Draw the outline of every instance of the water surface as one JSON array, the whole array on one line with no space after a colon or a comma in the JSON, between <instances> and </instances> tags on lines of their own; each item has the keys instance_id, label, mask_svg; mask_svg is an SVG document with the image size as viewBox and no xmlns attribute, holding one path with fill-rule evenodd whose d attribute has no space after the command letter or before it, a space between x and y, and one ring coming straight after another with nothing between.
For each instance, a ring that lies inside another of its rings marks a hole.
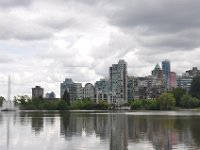
<instances>
[{"instance_id":1,"label":"water surface","mask_svg":"<svg viewBox=\"0 0 200 150\"><path fill-rule=\"evenodd\" d=\"M0 150L76 150L133 150L131 149L142 150L146 149L149 150L158 150L162 149L166 150L177 149L200 149L200 112L190 111L156 111L134 112L111 112L79 111L72 112L40 111L21 111L17 112L0 112Z\"/></svg>"}]
</instances>

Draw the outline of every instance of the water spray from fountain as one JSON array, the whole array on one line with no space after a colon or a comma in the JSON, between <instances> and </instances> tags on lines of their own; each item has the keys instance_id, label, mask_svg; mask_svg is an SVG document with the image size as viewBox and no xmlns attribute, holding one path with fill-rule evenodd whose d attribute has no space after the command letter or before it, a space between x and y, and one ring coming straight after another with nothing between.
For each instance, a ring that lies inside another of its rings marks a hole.
<instances>
[{"instance_id":1,"label":"water spray from fountain","mask_svg":"<svg viewBox=\"0 0 200 150\"><path fill-rule=\"evenodd\" d=\"M17 109L15 109L13 101L10 99L11 91L11 80L9 75L8 80L8 95L7 100L4 101L2 107L2 111L14 111Z\"/></svg>"}]
</instances>

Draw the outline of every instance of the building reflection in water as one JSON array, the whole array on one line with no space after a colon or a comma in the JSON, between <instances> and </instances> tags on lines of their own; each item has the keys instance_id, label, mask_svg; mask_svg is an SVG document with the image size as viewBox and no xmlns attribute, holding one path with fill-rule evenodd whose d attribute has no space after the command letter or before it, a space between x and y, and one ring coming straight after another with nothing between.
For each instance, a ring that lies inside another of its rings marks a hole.
<instances>
[{"instance_id":1,"label":"building reflection in water","mask_svg":"<svg viewBox=\"0 0 200 150\"><path fill-rule=\"evenodd\" d=\"M177 116L139 116L120 114L110 113L106 114L76 113L62 113L60 120L60 133L65 136L66 140L72 139L72 136L81 136L84 130L87 136L93 133L103 141L108 140L110 150L128 150L128 148L133 149L128 145L140 143L147 142L151 144L151 148L156 150L163 149L170 150L177 147L179 145L194 147L199 147L200 141L200 134L197 134L200 130L198 127L200 121L199 117L196 122L192 116L190 121L190 119L182 119Z\"/></svg>"},{"instance_id":2,"label":"building reflection in water","mask_svg":"<svg viewBox=\"0 0 200 150\"><path fill-rule=\"evenodd\" d=\"M110 114L108 118L109 118L109 136L110 150L126 150L128 149L127 145L128 147L128 131L127 116L122 114L117 114L119 115L114 114Z\"/></svg>"},{"instance_id":3,"label":"building reflection in water","mask_svg":"<svg viewBox=\"0 0 200 150\"><path fill-rule=\"evenodd\" d=\"M146 144L147 149L154 149L158 150L162 149L167 150L176 149L185 149L192 148L200 149L200 116L179 116L139 115L127 115L123 113L76 113L64 112L60 113L38 112L21 112L18 114L14 113L10 114L6 113L0 113L0 134L5 142L4 146L9 147L11 140L12 142L13 130L19 125L23 128L27 128L26 132L31 127L33 133L37 136L48 136L50 131L55 132L51 130L53 130L57 127L55 134L58 133L58 137L64 139L64 142L67 143L72 140L74 140L73 137L81 137L85 136L89 139L96 138L99 143L105 146L106 143L107 149L114 150L142 149L137 147L138 145L143 146ZM39 134L44 132L47 134ZM17 133L17 130L14 131ZM80 138L77 139L81 140ZM1 141L0 144L1 147Z\"/></svg>"}]
</instances>

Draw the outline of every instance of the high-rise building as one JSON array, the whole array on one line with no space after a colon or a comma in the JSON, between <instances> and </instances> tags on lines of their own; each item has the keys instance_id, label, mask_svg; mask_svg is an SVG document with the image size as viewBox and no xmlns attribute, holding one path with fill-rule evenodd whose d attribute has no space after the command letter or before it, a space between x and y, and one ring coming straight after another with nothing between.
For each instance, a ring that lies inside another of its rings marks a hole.
<instances>
[{"instance_id":1,"label":"high-rise building","mask_svg":"<svg viewBox=\"0 0 200 150\"><path fill-rule=\"evenodd\" d=\"M46 94L45 98L50 99L55 99L56 97L55 93L53 91L49 93L46 93Z\"/></svg>"},{"instance_id":2,"label":"high-rise building","mask_svg":"<svg viewBox=\"0 0 200 150\"><path fill-rule=\"evenodd\" d=\"M127 87L128 91L128 101L130 101L134 99L134 90L135 86L134 77L132 76L128 76L128 83Z\"/></svg>"},{"instance_id":3,"label":"high-rise building","mask_svg":"<svg viewBox=\"0 0 200 150\"><path fill-rule=\"evenodd\" d=\"M72 101L80 99L82 99L82 85L81 83L77 83L73 82L73 80L69 78L66 78L64 82L60 84L60 97L62 98L66 90L68 92L70 96L70 100Z\"/></svg>"},{"instance_id":4,"label":"high-rise building","mask_svg":"<svg viewBox=\"0 0 200 150\"><path fill-rule=\"evenodd\" d=\"M188 92L189 92L193 78L188 76L186 76L182 75L184 76L177 76L176 83L177 87L179 87L184 89Z\"/></svg>"},{"instance_id":5,"label":"high-rise building","mask_svg":"<svg viewBox=\"0 0 200 150\"><path fill-rule=\"evenodd\" d=\"M163 72L160 67L159 64L156 64L156 65L153 71L152 72L152 76L160 82L161 85L163 82Z\"/></svg>"},{"instance_id":6,"label":"high-rise building","mask_svg":"<svg viewBox=\"0 0 200 150\"><path fill-rule=\"evenodd\" d=\"M162 65L163 77L164 85L165 89L169 89L170 87L170 71L171 73L170 61L168 60L164 60L163 62L162 60Z\"/></svg>"},{"instance_id":7,"label":"high-rise building","mask_svg":"<svg viewBox=\"0 0 200 150\"><path fill-rule=\"evenodd\" d=\"M35 88L32 88L32 98L43 98L44 93L44 89L39 86L35 86Z\"/></svg>"},{"instance_id":8,"label":"high-rise building","mask_svg":"<svg viewBox=\"0 0 200 150\"><path fill-rule=\"evenodd\" d=\"M199 71L197 67L193 67L192 70L190 70L186 71L186 76L192 77L199 76L200 74L200 69Z\"/></svg>"},{"instance_id":9,"label":"high-rise building","mask_svg":"<svg viewBox=\"0 0 200 150\"><path fill-rule=\"evenodd\" d=\"M176 73L174 72L170 72L170 88L173 88L171 89L176 88Z\"/></svg>"},{"instance_id":10,"label":"high-rise building","mask_svg":"<svg viewBox=\"0 0 200 150\"><path fill-rule=\"evenodd\" d=\"M107 79L100 79L100 81L96 81L95 84L95 97L96 101L101 100L106 100L107 102L108 98L107 100L108 96L109 88L109 83Z\"/></svg>"},{"instance_id":11,"label":"high-rise building","mask_svg":"<svg viewBox=\"0 0 200 150\"><path fill-rule=\"evenodd\" d=\"M109 100L108 102L112 104L119 105L120 105L124 104L128 102L127 93L127 63L123 60L119 60L118 64L113 64L112 67L109 68L109 79L110 89Z\"/></svg>"},{"instance_id":12,"label":"high-rise building","mask_svg":"<svg viewBox=\"0 0 200 150\"><path fill-rule=\"evenodd\" d=\"M76 93L76 100L82 100L83 98L83 92L82 83L75 83Z\"/></svg>"},{"instance_id":13,"label":"high-rise building","mask_svg":"<svg viewBox=\"0 0 200 150\"><path fill-rule=\"evenodd\" d=\"M89 83L86 83L85 87L83 89L83 97L86 98L91 98L89 99L94 100L95 91L94 88L93 84Z\"/></svg>"}]
</instances>

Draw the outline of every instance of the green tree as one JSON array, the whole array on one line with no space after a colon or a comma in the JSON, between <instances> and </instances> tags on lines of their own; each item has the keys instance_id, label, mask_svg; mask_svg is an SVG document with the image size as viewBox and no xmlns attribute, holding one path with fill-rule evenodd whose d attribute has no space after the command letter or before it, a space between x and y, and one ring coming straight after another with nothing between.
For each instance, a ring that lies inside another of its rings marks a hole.
<instances>
[{"instance_id":1,"label":"green tree","mask_svg":"<svg viewBox=\"0 0 200 150\"><path fill-rule=\"evenodd\" d=\"M180 106L180 102L183 95L186 94L186 90L182 88L176 88L173 90L173 94L176 101L176 106Z\"/></svg>"},{"instance_id":2,"label":"green tree","mask_svg":"<svg viewBox=\"0 0 200 150\"><path fill-rule=\"evenodd\" d=\"M157 100L155 99L152 99L148 100L144 100L144 103L143 101L145 109L150 110L158 110L159 109Z\"/></svg>"},{"instance_id":3,"label":"green tree","mask_svg":"<svg viewBox=\"0 0 200 150\"><path fill-rule=\"evenodd\" d=\"M175 105L176 102L174 97L173 94L169 93L164 93L158 97L157 102L158 100L158 105L161 111L162 110L168 110L172 109Z\"/></svg>"},{"instance_id":4,"label":"green tree","mask_svg":"<svg viewBox=\"0 0 200 150\"><path fill-rule=\"evenodd\" d=\"M185 108L192 108L199 107L200 105L200 100L199 100L196 98L195 98L188 94L186 94L182 96L180 103L181 106Z\"/></svg>"},{"instance_id":5,"label":"green tree","mask_svg":"<svg viewBox=\"0 0 200 150\"><path fill-rule=\"evenodd\" d=\"M83 109L88 110L94 109L95 103L94 101L89 98L86 98L81 101L85 104L83 104Z\"/></svg>"},{"instance_id":6,"label":"green tree","mask_svg":"<svg viewBox=\"0 0 200 150\"><path fill-rule=\"evenodd\" d=\"M58 108L56 109L61 110L65 110L69 109L69 107L65 101L64 100L60 100L58 103Z\"/></svg>"},{"instance_id":7,"label":"green tree","mask_svg":"<svg viewBox=\"0 0 200 150\"><path fill-rule=\"evenodd\" d=\"M95 105L96 109L103 110L107 110L109 107L109 105L107 101L103 100L99 100L98 103L97 105L96 103L96 107Z\"/></svg>"},{"instance_id":8,"label":"green tree","mask_svg":"<svg viewBox=\"0 0 200 150\"><path fill-rule=\"evenodd\" d=\"M14 96L14 103L17 104L25 105L29 100L30 102L30 98L26 95L17 95L19 96Z\"/></svg>"},{"instance_id":9,"label":"green tree","mask_svg":"<svg viewBox=\"0 0 200 150\"><path fill-rule=\"evenodd\" d=\"M70 106L70 95L68 91L66 90L63 95L62 100L63 100L68 104L66 105Z\"/></svg>"},{"instance_id":10,"label":"green tree","mask_svg":"<svg viewBox=\"0 0 200 150\"><path fill-rule=\"evenodd\" d=\"M197 76L193 78L191 85L190 92L189 92L192 96L197 98L200 99L200 76Z\"/></svg>"},{"instance_id":11,"label":"green tree","mask_svg":"<svg viewBox=\"0 0 200 150\"><path fill-rule=\"evenodd\" d=\"M130 105L131 109L134 109L132 110L137 109L135 110L139 109L142 109L144 104L143 105L143 100L136 100L132 101L132 103Z\"/></svg>"},{"instance_id":12,"label":"green tree","mask_svg":"<svg viewBox=\"0 0 200 150\"><path fill-rule=\"evenodd\" d=\"M78 100L71 103L71 109L79 109L88 110L95 109L97 107L94 101L89 98L86 98L82 100Z\"/></svg>"},{"instance_id":13,"label":"green tree","mask_svg":"<svg viewBox=\"0 0 200 150\"><path fill-rule=\"evenodd\" d=\"M0 96L0 107L2 107L3 101L6 99L4 97Z\"/></svg>"}]
</instances>

